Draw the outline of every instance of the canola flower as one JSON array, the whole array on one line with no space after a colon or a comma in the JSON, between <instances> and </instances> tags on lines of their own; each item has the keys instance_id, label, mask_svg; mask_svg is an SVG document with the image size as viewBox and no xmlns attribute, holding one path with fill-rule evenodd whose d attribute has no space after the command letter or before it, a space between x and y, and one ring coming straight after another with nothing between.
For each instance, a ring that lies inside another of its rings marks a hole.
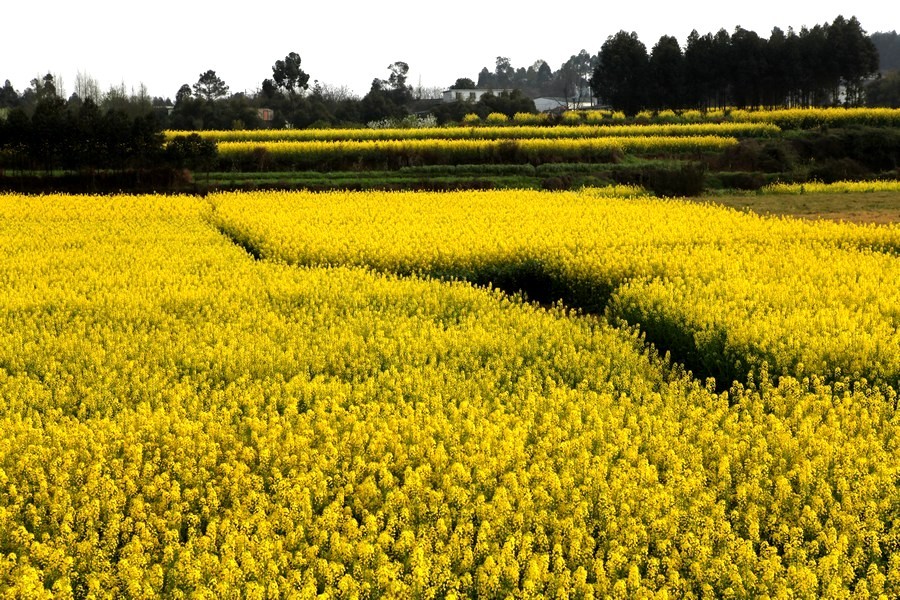
<instances>
[{"instance_id":1,"label":"canola flower","mask_svg":"<svg viewBox=\"0 0 900 600\"><path fill-rule=\"evenodd\" d=\"M812 129L823 126L838 127L849 125L866 125L876 127L895 127L900 125L900 109L892 108L862 107L857 108L831 107L821 108L812 107L776 109L759 108L750 110L731 108L702 111L696 110L671 111L667 110L657 112L643 111L634 117L641 122L649 121L679 123L718 123L722 125L744 123L767 123L776 125L781 129ZM625 119L625 114L612 115L609 111L597 110L587 111L567 111L563 114L565 122L574 124L583 123L603 122L610 119Z\"/></svg>"},{"instance_id":2,"label":"canola flower","mask_svg":"<svg viewBox=\"0 0 900 600\"><path fill-rule=\"evenodd\" d=\"M716 377L725 387L751 370L768 369L772 374L800 377L810 373L839 378L842 373L896 385L900 376L900 334L897 327L900 272L898 227L873 227L768 219L724 209L670 200L605 198L592 191L563 193L504 191L454 194L302 193L221 194L213 197L217 220L234 235L266 257L304 265L357 265L392 273L416 273L514 288L520 280L539 281L547 294L640 326L652 341L671 350L697 372Z\"/></svg>"},{"instance_id":3,"label":"canola flower","mask_svg":"<svg viewBox=\"0 0 900 600\"><path fill-rule=\"evenodd\" d=\"M839 127L849 125L864 125L876 127L895 127L900 126L900 109L892 108L877 108L871 107L857 108L828 107L830 108L800 108L769 110L729 110L728 118L737 122L763 122L775 124L782 129L810 129L822 126Z\"/></svg>"},{"instance_id":4,"label":"canola flower","mask_svg":"<svg viewBox=\"0 0 900 600\"><path fill-rule=\"evenodd\" d=\"M900 532L896 520L900 458L895 391L858 382L826 384L816 375L713 392L648 351L634 332L556 309L546 311L464 283L398 277L355 268L293 267L279 261L256 260L221 232L225 216L261 209L279 198L265 194L216 196L213 205L193 197L0 196L0 319L0 595L13 598L133 598L627 597L642 598L900 596ZM744 239L785 231L822 244L864 244L886 232L762 221L771 228L734 221L731 213L656 201L673 229L645 222L673 245L688 243L689 219L674 219L683 210ZM579 195L541 195L558 210L567 204L592 216ZM283 201L340 200L288 194ZM345 252L367 248L348 238ZM463 196L447 194L442 201L459 205ZM491 217L472 212L473 227ZM404 196L383 196L403 209ZM520 195L526 217L536 210Z\"/></svg>"},{"instance_id":5,"label":"canola flower","mask_svg":"<svg viewBox=\"0 0 900 600\"><path fill-rule=\"evenodd\" d=\"M221 142L254 141L260 142L295 141L333 141L400 140L414 139L423 140L454 140L547 139L666 136L774 137L781 131L776 125L768 123L742 122L734 123L654 124L638 125L577 125L539 126L529 125L478 127L393 128L365 129L270 129L248 130L207 130L196 132L170 130L165 132L166 140L194 133L205 139ZM513 122L524 122L526 117L517 115ZM502 123L500 117L495 117L495 121Z\"/></svg>"},{"instance_id":6,"label":"canola flower","mask_svg":"<svg viewBox=\"0 0 900 600\"><path fill-rule=\"evenodd\" d=\"M768 185L762 189L762 193L769 194L779 194L790 195L824 193L832 194L837 193L884 192L893 192L900 191L900 181L894 180L875 180L873 181L840 181L831 183L815 182L808 182L800 184L777 183Z\"/></svg>"}]
</instances>

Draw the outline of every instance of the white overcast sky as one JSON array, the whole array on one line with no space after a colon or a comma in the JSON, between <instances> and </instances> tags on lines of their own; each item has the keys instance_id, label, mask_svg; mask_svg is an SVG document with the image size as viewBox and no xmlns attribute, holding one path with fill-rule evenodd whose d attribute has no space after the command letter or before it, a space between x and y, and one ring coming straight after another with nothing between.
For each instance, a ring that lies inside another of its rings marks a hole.
<instances>
[{"instance_id":1,"label":"white overcast sky","mask_svg":"<svg viewBox=\"0 0 900 600\"><path fill-rule=\"evenodd\" d=\"M606 38L620 30L636 32L649 51L661 35L673 35L682 45L693 28L702 34L740 26L767 38L773 27L798 29L832 21L837 15L856 16L867 33L900 30L900 7L892 0L791 2L782 0L678 2L572 0L504 3L468 0L446 2L398 1L372 2L351 0L337 1L270 0L215 3L167 0L136 3L106 0L59 1L6 3L0 11L0 82L9 79L20 94L34 77L50 72L62 78L64 93L71 94L77 72L89 74L105 89L123 82L129 90L143 83L151 95L173 98L182 83L194 84L201 73L212 68L233 91L256 91L275 61L294 51L302 57L302 67L313 79L332 85L344 85L362 96L374 78L387 78L387 66L398 59L410 64L409 84L448 88L459 76L475 79L483 66L493 70L497 56L507 56L516 69L544 58L554 69L582 48L596 55Z\"/></svg>"}]
</instances>

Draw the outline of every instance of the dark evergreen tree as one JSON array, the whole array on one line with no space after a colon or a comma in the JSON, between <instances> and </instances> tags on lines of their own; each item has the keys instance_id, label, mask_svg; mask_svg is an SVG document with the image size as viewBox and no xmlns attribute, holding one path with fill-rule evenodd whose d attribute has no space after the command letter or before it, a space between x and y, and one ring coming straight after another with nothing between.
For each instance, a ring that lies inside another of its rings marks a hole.
<instances>
[{"instance_id":1,"label":"dark evergreen tree","mask_svg":"<svg viewBox=\"0 0 900 600\"><path fill-rule=\"evenodd\" d=\"M862 103L863 97L863 85L866 80L877 73L879 64L877 49L869 36L863 30L859 22L855 17L845 20L842 16L838 16L831 25L829 31L837 75L845 93L845 102L850 105L858 105Z\"/></svg>"},{"instance_id":2,"label":"dark evergreen tree","mask_svg":"<svg viewBox=\"0 0 900 600\"><path fill-rule=\"evenodd\" d=\"M605 40L600 52L599 63L594 72L590 82L594 95L618 110L622 110L628 114L635 114L646 105L649 63L649 57L645 46L638 38L637 33L621 31Z\"/></svg>"},{"instance_id":3,"label":"dark evergreen tree","mask_svg":"<svg viewBox=\"0 0 900 600\"><path fill-rule=\"evenodd\" d=\"M479 100L475 105L474 112L483 118L492 113L501 113L511 118L517 113L535 113L535 108L534 101L518 90L512 90L511 92L487 93L483 94Z\"/></svg>"},{"instance_id":4,"label":"dark evergreen tree","mask_svg":"<svg viewBox=\"0 0 900 600\"><path fill-rule=\"evenodd\" d=\"M720 29L712 38L710 71L713 96L712 101L714 106L718 108L726 108L730 102L730 93L731 75L734 63L732 48L731 37L726 30Z\"/></svg>"},{"instance_id":5,"label":"dark evergreen tree","mask_svg":"<svg viewBox=\"0 0 900 600\"><path fill-rule=\"evenodd\" d=\"M14 88L9 80L7 78L4 85L0 90L0 109L9 109L17 107L21 100L18 92Z\"/></svg>"},{"instance_id":6,"label":"dark evergreen tree","mask_svg":"<svg viewBox=\"0 0 900 600\"><path fill-rule=\"evenodd\" d=\"M875 46L879 56L879 71L883 74L893 71L900 71L900 35L895 31L889 32L878 32L874 33L870 36L872 41Z\"/></svg>"},{"instance_id":7,"label":"dark evergreen tree","mask_svg":"<svg viewBox=\"0 0 900 600\"><path fill-rule=\"evenodd\" d=\"M762 89L762 104L769 107L789 105L790 92L793 79L792 66L788 58L791 47L788 36L779 28L775 27L772 31L768 40L764 46L764 55L766 67L761 83Z\"/></svg>"},{"instance_id":8,"label":"dark evergreen tree","mask_svg":"<svg viewBox=\"0 0 900 600\"><path fill-rule=\"evenodd\" d=\"M217 76L214 70L208 70L200 75L198 81L193 86L194 93L199 97L209 102L217 100L228 95L229 88L221 78Z\"/></svg>"},{"instance_id":9,"label":"dark evergreen tree","mask_svg":"<svg viewBox=\"0 0 900 600\"><path fill-rule=\"evenodd\" d=\"M204 128L204 115L203 100L194 97L191 88L188 84L183 84L177 92L174 107L171 116L170 123L173 129L180 130L195 130Z\"/></svg>"},{"instance_id":10,"label":"dark evergreen tree","mask_svg":"<svg viewBox=\"0 0 900 600\"><path fill-rule=\"evenodd\" d=\"M651 83L648 92L648 105L657 110L668 108L683 108L685 100L685 89L686 77L684 57L678 42L673 36L662 36L652 50L649 59L649 75Z\"/></svg>"},{"instance_id":11,"label":"dark evergreen tree","mask_svg":"<svg viewBox=\"0 0 900 600\"><path fill-rule=\"evenodd\" d=\"M730 39L730 45L731 67L727 69L731 104L739 108L757 107L763 104L763 86L768 70L766 44L755 32L738 27Z\"/></svg>"},{"instance_id":12,"label":"dark evergreen tree","mask_svg":"<svg viewBox=\"0 0 900 600\"><path fill-rule=\"evenodd\" d=\"M499 56L496 59L494 75L494 86L501 88L508 88L512 86L513 78L516 70L511 66L510 58Z\"/></svg>"},{"instance_id":13,"label":"dark evergreen tree","mask_svg":"<svg viewBox=\"0 0 900 600\"><path fill-rule=\"evenodd\" d=\"M482 89L487 88L492 88L496 86L496 79L494 74L489 71L485 66L479 73L477 83L477 87Z\"/></svg>"},{"instance_id":14,"label":"dark evergreen tree","mask_svg":"<svg viewBox=\"0 0 900 600\"><path fill-rule=\"evenodd\" d=\"M867 85L865 90L866 96L866 105L871 106L895 108L900 108L900 72L892 72L871 82Z\"/></svg>"},{"instance_id":15,"label":"dark evergreen tree","mask_svg":"<svg viewBox=\"0 0 900 600\"><path fill-rule=\"evenodd\" d=\"M40 94L31 121L31 138L30 151L32 160L42 168L49 172L59 164L59 159L65 155L66 144L70 131L70 123L67 118L65 101L55 95L55 87L51 93L45 86L44 93Z\"/></svg>"},{"instance_id":16,"label":"dark evergreen tree","mask_svg":"<svg viewBox=\"0 0 900 600\"><path fill-rule=\"evenodd\" d=\"M272 68L273 74L272 80L276 86L289 95L293 95L301 93L308 88L309 75L302 70L301 65L301 57L295 52L291 52L282 60L277 60Z\"/></svg>"}]
</instances>

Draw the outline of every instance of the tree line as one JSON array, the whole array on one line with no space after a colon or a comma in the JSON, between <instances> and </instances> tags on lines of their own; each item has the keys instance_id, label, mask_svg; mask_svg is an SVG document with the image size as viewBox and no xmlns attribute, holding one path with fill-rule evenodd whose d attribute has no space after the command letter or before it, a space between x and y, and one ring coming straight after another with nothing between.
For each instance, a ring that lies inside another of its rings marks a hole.
<instances>
[{"instance_id":1,"label":"tree line","mask_svg":"<svg viewBox=\"0 0 900 600\"><path fill-rule=\"evenodd\" d=\"M145 103L137 98L127 101L128 111L112 102L98 104L91 98L65 101L58 95L53 76L48 74L44 78L33 80L32 84L29 111L17 106L7 111L6 119L0 119L0 168L12 168L50 171L54 169L103 169L150 168L163 160L163 138L159 124L149 101Z\"/></svg>"},{"instance_id":2,"label":"tree line","mask_svg":"<svg viewBox=\"0 0 900 600\"><path fill-rule=\"evenodd\" d=\"M798 31L774 28L768 39L738 26L731 35L723 29L714 34L700 35L695 29L688 37L683 50L674 36L663 35L649 52L636 34L622 31L608 38L602 46L589 83L594 93L603 103L632 114L644 109L669 109L780 106L799 107L834 105L859 105L865 102L865 82L879 70L879 54L872 40L863 30L856 18L845 19L839 15L833 22Z\"/></svg>"},{"instance_id":3,"label":"tree line","mask_svg":"<svg viewBox=\"0 0 900 600\"><path fill-rule=\"evenodd\" d=\"M387 67L387 77L375 77L368 92L361 98L345 88L320 83L303 70L300 56L295 51L276 61L256 92L234 92L212 69L200 74L196 82L183 84L173 99L149 96L143 87L128 94L123 86L113 86L103 93L95 79L80 73L67 100L59 79L51 75L36 79L20 94L7 80L0 90L0 134L16 137L33 125L33 147L27 153L32 164L61 165L68 161L96 164L139 163L148 156L138 130L186 130L282 127L364 126L368 123L400 122L412 115L431 114L437 123L458 122L467 114L534 112L534 96L560 97L566 107L598 102L630 114L643 110L769 106L803 106L865 103L886 106L900 105L900 76L885 71L878 80L870 81L881 60L883 69L900 64L900 44L896 33L866 35L856 18L837 17L833 22L798 31L773 29L768 39L742 28L703 35L693 30L683 48L673 36L662 36L649 52L636 34L621 31L607 39L596 55L583 49L555 69L542 59L526 67L514 67L509 58L498 56L492 71L485 67L473 78L461 77L448 87L495 89L478 102L440 102L440 88L425 89L408 84L409 64L398 60ZM94 136L108 136L87 159L80 154L89 150L59 152L46 125L55 121L54 131L74 131L97 126ZM22 158L21 140L16 151L7 142L0 158L8 164L11 153ZM123 152L125 121L136 137Z\"/></svg>"}]
</instances>

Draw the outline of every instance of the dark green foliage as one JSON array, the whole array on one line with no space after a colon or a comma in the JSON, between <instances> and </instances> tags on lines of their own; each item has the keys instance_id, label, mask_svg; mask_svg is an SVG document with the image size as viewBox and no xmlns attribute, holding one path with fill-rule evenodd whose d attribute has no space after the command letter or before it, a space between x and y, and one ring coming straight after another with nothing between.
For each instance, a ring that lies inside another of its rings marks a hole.
<instances>
[{"instance_id":1,"label":"dark green foliage","mask_svg":"<svg viewBox=\"0 0 900 600\"><path fill-rule=\"evenodd\" d=\"M214 141L202 138L196 132L185 136L179 136L169 141L165 152L167 160L176 167L187 168L194 170L209 170L215 162L218 152ZM254 156L254 160L260 160L259 157Z\"/></svg>"},{"instance_id":2,"label":"dark green foliage","mask_svg":"<svg viewBox=\"0 0 900 600\"><path fill-rule=\"evenodd\" d=\"M866 35L857 19L852 16L848 21L839 15L829 28L829 35L832 41L831 46L835 51L833 55L835 68L841 84L845 87L846 103L850 105L858 105L862 103L863 97L863 84L866 79L878 72L879 62L877 49L871 39Z\"/></svg>"},{"instance_id":3,"label":"dark green foliage","mask_svg":"<svg viewBox=\"0 0 900 600\"><path fill-rule=\"evenodd\" d=\"M751 191L758 190L768 184L769 182L763 173L757 172L720 172L715 175L721 188Z\"/></svg>"},{"instance_id":4,"label":"dark green foliage","mask_svg":"<svg viewBox=\"0 0 900 600\"><path fill-rule=\"evenodd\" d=\"M900 108L900 72L893 72L879 78L869 83L866 87L866 104L870 106L896 108Z\"/></svg>"},{"instance_id":5,"label":"dark green foliage","mask_svg":"<svg viewBox=\"0 0 900 600\"><path fill-rule=\"evenodd\" d=\"M67 118L65 102L53 93L39 99L31 120L31 129L29 139L30 154L37 164L48 171L58 164L68 148L72 132L71 121Z\"/></svg>"},{"instance_id":6,"label":"dark green foliage","mask_svg":"<svg viewBox=\"0 0 900 600\"><path fill-rule=\"evenodd\" d=\"M407 63L398 60L387 67L390 73L388 80L373 79L370 90L360 101L359 114L364 123L389 119L400 119L410 114L407 107L413 98L411 87L406 84L406 80L409 67Z\"/></svg>"},{"instance_id":7,"label":"dark green foliage","mask_svg":"<svg viewBox=\"0 0 900 600\"><path fill-rule=\"evenodd\" d=\"M214 70L208 70L200 75L197 82L193 86L194 93L201 98L207 101L212 101L227 96L229 88L222 79L217 76Z\"/></svg>"},{"instance_id":8,"label":"dark green foliage","mask_svg":"<svg viewBox=\"0 0 900 600\"><path fill-rule=\"evenodd\" d=\"M696 196L702 194L705 188L705 170L702 165L692 164L685 164L679 169L651 169L647 174L647 178L643 185L657 196L681 197Z\"/></svg>"},{"instance_id":9,"label":"dark green foliage","mask_svg":"<svg viewBox=\"0 0 900 600\"><path fill-rule=\"evenodd\" d=\"M74 172L52 175L21 174L9 175L0 174L0 190L31 194L52 193L139 193L196 192L197 188L191 180L189 172L162 167L148 169L132 169L109 171Z\"/></svg>"},{"instance_id":10,"label":"dark green foliage","mask_svg":"<svg viewBox=\"0 0 900 600\"><path fill-rule=\"evenodd\" d=\"M520 90L514 90L511 92L501 92L496 95L492 93L483 94L474 107L474 112L483 118L492 113L501 113L511 118L517 113L532 113L536 112L533 100L524 95Z\"/></svg>"},{"instance_id":11,"label":"dark green foliage","mask_svg":"<svg viewBox=\"0 0 900 600\"><path fill-rule=\"evenodd\" d=\"M57 169L80 170L113 169L144 169L158 165L161 158L163 139L160 126L153 112L132 117L120 110L103 111L91 98L67 103L54 94L44 93L36 102L31 118L21 109L12 110L5 121L0 119L0 169L9 168L20 170L42 170L48 173Z\"/></svg>"},{"instance_id":12,"label":"dark green foliage","mask_svg":"<svg viewBox=\"0 0 900 600\"><path fill-rule=\"evenodd\" d=\"M879 55L879 69L881 73L886 73L894 71L900 71L900 35L895 31L889 32L876 32L871 35L871 39Z\"/></svg>"},{"instance_id":13,"label":"dark green foliage","mask_svg":"<svg viewBox=\"0 0 900 600\"><path fill-rule=\"evenodd\" d=\"M650 79L649 74L649 57L645 46L638 38L637 34L621 31L606 40L600 51L599 62L590 81L590 85L595 95L613 107L631 115L635 114L647 105L647 90Z\"/></svg>"},{"instance_id":14,"label":"dark green foliage","mask_svg":"<svg viewBox=\"0 0 900 600\"><path fill-rule=\"evenodd\" d=\"M190 87L185 84L179 90L177 94L173 112L169 120L169 127L176 130L205 130L254 129L258 128L260 124L256 108L247 96L242 93L237 93L227 97L212 98L199 94L193 94Z\"/></svg>"},{"instance_id":15,"label":"dark green foliage","mask_svg":"<svg viewBox=\"0 0 900 600\"><path fill-rule=\"evenodd\" d=\"M863 165L851 158L846 157L842 158L829 158L819 162L814 163L809 170L808 175L808 180L820 181L826 183L833 183L839 181L866 180L872 176L872 172Z\"/></svg>"},{"instance_id":16,"label":"dark green foliage","mask_svg":"<svg viewBox=\"0 0 900 600\"><path fill-rule=\"evenodd\" d=\"M766 42L754 32L738 27L731 37L731 70L729 75L732 102L736 107L752 107L761 105L765 96L763 85L768 74Z\"/></svg>"},{"instance_id":17,"label":"dark green foliage","mask_svg":"<svg viewBox=\"0 0 900 600\"><path fill-rule=\"evenodd\" d=\"M685 67L683 54L677 40L670 36L663 36L652 49L649 59L649 74L651 85L648 96L648 105L653 109L658 110L674 106L680 106L684 105L685 85Z\"/></svg>"},{"instance_id":18,"label":"dark green foliage","mask_svg":"<svg viewBox=\"0 0 900 600\"><path fill-rule=\"evenodd\" d=\"M645 48L635 34L621 31L604 42L591 82L595 94L613 108L631 114L648 107L657 109L747 107L766 106L859 105L864 101L864 82L878 71L878 50L855 17L848 19L838 16L832 23L785 33L775 27L768 39L761 38L757 33L738 27L730 34L725 30L700 36L696 30L689 35L682 54L675 39L663 35L648 59Z\"/></svg>"},{"instance_id":19,"label":"dark green foliage","mask_svg":"<svg viewBox=\"0 0 900 600\"><path fill-rule=\"evenodd\" d=\"M431 112L435 117L438 125L444 125L452 123L458 123L462 121L465 115L473 111L473 104L456 100L458 101L447 103L442 103L433 108Z\"/></svg>"},{"instance_id":20,"label":"dark green foliage","mask_svg":"<svg viewBox=\"0 0 900 600\"><path fill-rule=\"evenodd\" d=\"M618 184L633 185L639 185L659 196L678 197L698 196L705 190L706 166L695 162L685 162L676 167L650 165L642 166L623 166L610 171L610 178Z\"/></svg>"},{"instance_id":21,"label":"dark green foliage","mask_svg":"<svg viewBox=\"0 0 900 600\"><path fill-rule=\"evenodd\" d=\"M18 106L20 102L20 98L18 92L13 87L8 78L1 89L0 87L0 109L10 108L14 108Z\"/></svg>"},{"instance_id":22,"label":"dark green foliage","mask_svg":"<svg viewBox=\"0 0 900 600\"><path fill-rule=\"evenodd\" d=\"M273 74L273 80L275 85L289 94L295 94L308 88L309 75L301 69L301 57L295 52L291 52L286 56L284 60L277 60L272 68Z\"/></svg>"},{"instance_id":23,"label":"dark green foliage","mask_svg":"<svg viewBox=\"0 0 900 600\"><path fill-rule=\"evenodd\" d=\"M560 176L546 178L541 181L541 189L548 190L567 190L572 188L574 179L573 175L562 175Z\"/></svg>"},{"instance_id":24,"label":"dark green foliage","mask_svg":"<svg viewBox=\"0 0 900 600\"><path fill-rule=\"evenodd\" d=\"M900 166L900 130L893 128L857 127L824 131L805 132L791 136L790 140L800 157L810 164L820 163L828 161L849 159L875 173L891 171Z\"/></svg>"},{"instance_id":25,"label":"dark green foliage","mask_svg":"<svg viewBox=\"0 0 900 600\"><path fill-rule=\"evenodd\" d=\"M725 150L719 155L712 158L708 161L710 166L718 170L729 171L755 171L765 173L775 173L793 170L796 162L796 156L792 145L780 139L759 140L759 139L741 139L738 145Z\"/></svg>"}]
</instances>

